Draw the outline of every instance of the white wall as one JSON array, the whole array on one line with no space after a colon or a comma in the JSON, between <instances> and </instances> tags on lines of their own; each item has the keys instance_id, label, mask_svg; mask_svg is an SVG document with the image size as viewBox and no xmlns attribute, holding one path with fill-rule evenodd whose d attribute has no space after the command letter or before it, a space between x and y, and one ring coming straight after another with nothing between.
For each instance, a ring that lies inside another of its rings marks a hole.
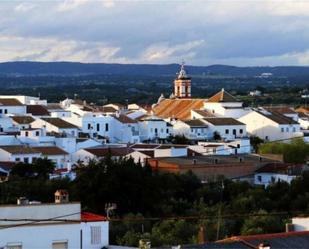
<instances>
[{"instance_id":1,"label":"white wall","mask_svg":"<svg viewBox=\"0 0 309 249\"><path fill-rule=\"evenodd\" d=\"M294 231L309 231L309 218L307 217L301 217L299 218L295 217L297 218L292 218L292 223L294 226Z\"/></svg>"},{"instance_id":2,"label":"white wall","mask_svg":"<svg viewBox=\"0 0 309 249\"><path fill-rule=\"evenodd\" d=\"M292 180L296 178L296 176L291 176L286 174L272 173L256 173L254 177L254 184L259 185L263 185L266 187L269 185L274 182L282 181L286 182L290 184ZM261 180L258 179L260 178Z\"/></svg>"}]
</instances>

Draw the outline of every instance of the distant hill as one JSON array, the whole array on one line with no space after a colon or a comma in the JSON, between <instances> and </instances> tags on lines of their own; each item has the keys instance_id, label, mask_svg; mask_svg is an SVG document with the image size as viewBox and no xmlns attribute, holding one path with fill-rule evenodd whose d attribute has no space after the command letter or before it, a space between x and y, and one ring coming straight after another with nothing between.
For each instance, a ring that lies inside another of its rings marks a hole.
<instances>
[{"instance_id":1,"label":"distant hill","mask_svg":"<svg viewBox=\"0 0 309 249\"><path fill-rule=\"evenodd\" d=\"M155 75L159 76L168 75L174 75L179 69L179 65L177 64L158 65L150 64L118 64L96 63L57 62L5 62L0 64L0 75L13 75L17 76L22 75L60 75L64 76L83 75L140 75L151 76ZM203 75L208 74L228 76L256 76L265 73L271 73L275 76L309 76L309 67L293 66L263 67L241 67L222 65L213 65L209 66L188 66L186 67L189 74L194 75Z\"/></svg>"}]
</instances>

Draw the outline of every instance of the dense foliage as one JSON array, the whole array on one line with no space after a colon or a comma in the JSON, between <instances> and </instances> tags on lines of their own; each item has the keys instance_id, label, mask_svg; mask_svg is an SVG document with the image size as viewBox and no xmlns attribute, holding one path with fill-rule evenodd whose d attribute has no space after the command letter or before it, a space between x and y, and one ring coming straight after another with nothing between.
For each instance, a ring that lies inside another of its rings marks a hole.
<instances>
[{"instance_id":1,"label":"dense foliage","mask_svg":"<svg viewBox=\"0 0 309 249\"><path fill-rule=\"evenodd\" d=\"M295 139L288 143L281 142L267 143L262 144L259 148L259 152L262 154L278 154L283 155L283 158L285 162L290 163L304 163L307 161L309 154L309 145L304 142L303 139Z\"/></svg>"},{"instance_id":2,"label":"dense foliage","mask_svg":"<svg viewBox=\"0 0 309 249\"><path fill-rule=\"evenodd\" d=\"M81 201L84 210L105 214L105 203L117 203L117 209L113 214L110 229L110 235L111 243L117 243L123 245L136 246L140 238L150 239L153 245L183 244L196 242L198 231L204 226L206 240L213 240L239 234L251 234L283 231L285 222L295 214L309 212L309 173L304 173L302 177L296 179L289 185L283 182L276 183L265 189L261 187L255 187L246 182L235 182L221 178L203 184L190 172L181 175L171 174L159 174L130 160L121 160L116 162L107 157L104 161L96 162L90 162L89 166L79 166L76 171L77 177L73 182L68 179L46 179L46 169L50 168L51 162L47 161L38 161L32 165L19 164L13 170L9 181L0 184L0 203L14 203L19 196L26 196L32 200L39 200L44 202L53 201L53 193L60 188L69 190L71 201Z\"/></svg>"}]
</instances>

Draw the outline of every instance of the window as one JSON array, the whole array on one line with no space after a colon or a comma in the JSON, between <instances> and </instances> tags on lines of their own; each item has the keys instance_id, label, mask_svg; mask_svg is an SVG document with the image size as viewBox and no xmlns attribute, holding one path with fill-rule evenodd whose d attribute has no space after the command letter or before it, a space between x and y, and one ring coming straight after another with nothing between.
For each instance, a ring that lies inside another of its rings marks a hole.
<instances>
[{"instance_id":1,"label":"window","mask_svg":"<svg viewBox=\"0 0 309 249\"><path fill-rule=\"evenodd\" d=\"M169 129L166 129L166 133L168 134L169 133Z\"/></svg>"},{"instance_id":2,"label":"window","mask_svg":"<svg viewBox=\"0 0 309 249\"><path fill-rule=\"evenodd\" d=\"M25 164L29 163L29 158L27 157L24 158L24 163L27 163Z\"/></svg>"},{"instance_id":3,"label":"window","mask_svg":"<svg viewBox=\"0 0 309 249\"><path fill-rule=\"evenodd\" d=\"M281 132L284 132L284 128L281 128Z\"/></svg>"},{"instance_id":4,"label":"window","mask_svg":"<svg viewBox=\"0 0 309 249\"><path fill-rule=\"evenodd\" d=\"M262 182L262 176L260 175L258 175L257 178L259 182Z\"/></svg>"},{"instance_id":5,"label":"window","mask_svg":"<svg viewBox=\"0 0 309 249\"><path fill-rule=\"evenodd\" d=\"M6 109L4 109L4 113L7 114L8 112L8 110Z\"/></svg>"},{"instance_id":6,"label":"window","mask_svg":"<svg viewBox=\"0 0 309 249\"><path fill-rule=\"evenodd\" d=\"M88 124L88 130L92 129L91 128L91 124L89 122Z\"/></svg>"},{"instance_id":7,"label":"window","mask_svg":"<svg viewBox=\"0 0 309 249\"><path fill-rule=\"evenodd\" d=\"M226 129L225 132L225 134L229 134L229 129Z\"/></svg>"},{"instance_id":8,"label":"window","mask_svg":"<svg viewBox=\"0 0 309 249\"><path fill-rule=\"evenodd\" d=\"M286 131L287 132L289 132L289 128L287 126Z\"/></svg>"},{"instance_id":9,"label":"window","mask_svg":"<svg viewBox=\"0 0 309 249\"><path fill-rule=\"evenodd\" d=\"M155 133L157 134L158 133L158 129L156 127L155 129Z\"/></svg>"},{"instance_id":10,"label":"window","mask_svg":"<svg viewBox=\"0 0 309 249\"><path fill-rule=\"evenodd\" d=\"M241 134L243 134L243 129L240 129L239 132Z\"/></svg>"},{"instance_id":11,"label":"window","mask_svg":"<svg viewBox=\"0 0 309 249\"><path fill-rule=\"evenodd\" d=\"M233 135L236 135L236 129L233 129Z\"/></svg>"},{"instance_id":12,"label":"window","mask_svg":"<svg viewBox=\"0 0 309 249\"><path fill-rule=\"evenodd\" d=\"M3 112L2 108L1 110L0 108L0 114L4 113Z\"/></svg>"},{"instance_id":13,"label":"window","mask_svg":"<svg viewBox=\"0 0 309 249\"><path fill-rule=\"evenodd\" d=\"M8 243L6 247L4 248L9 249L22 249L22 245L19 243Z\"/></svg>"},{"instance_id":14,"label":"window","mask_svg":"<svg viewBox=\"0 0 309 249\"><path fill-rule=\"evenodd\" d=\"M296 128L294 126L293 128L293 132L296 132Z\"/></svg>"},{"instance_id":15,"label":"window","mask_svg":"<svg viewBox=\"0 0 309 249\"><path fill-rule=\"evenodd\" d=\"M27 137L29 136L29 132L27 130L25 133L26 138Z\"/></svg>"},{"instance_id":16,"label":"window","mask_svg":"<svg viewBox=\"0 0 309 249\"><path fill-rule=\"evenodd\" d=\"M15 159L16 162L20 162L20 158L18 157L16 158Z\"/></svg>"},{"instance_id":17,"label":"window","mask_svg":"<svg viewBox=\"0 0 309 249\"><path fill-rule=\"evenodd\" d=\"M40 136L40 132L38 131L36 131L35 134L36 136Z\"/></svg>"},{"instance_id":18,"label":"window","mask_svg":"<svg viewBox=\"0 0 309 249\"><path fill-rule=\"evenodd\" d=\"M101 131L100 130L100 124L98 122L96 126L97 126L96 129L97 127L97 132Z\"/></svg>"},{"instance_id":19,"label":"window","mask_svg":"<svg viewBox=\"0 0 309 249\"><path fill-rule=\"evenodd\" d=\"M52 249L67 249L68 247L68 243L66 242L53 242L52 245Z\"/></svg>"},{"instance_id":20,"label":"window","mask_svg":"<svg viewBox=\"0 0 309 249\"><path fill-rule=\"evenodd\" d=\"M109 128L108 123L106 123L105 126L105 131L108 132Z\"/></svg>"},{"instance_id":21,"label":"window","mask_svg":"<svg viewBox=\"0 0 309 249\"><path fill-rule=\"evenodd\" d=\"M91 229L91 244L100 244L101 242L101 227L99 226L92 226Z\"/></svg>"}]
</instances>

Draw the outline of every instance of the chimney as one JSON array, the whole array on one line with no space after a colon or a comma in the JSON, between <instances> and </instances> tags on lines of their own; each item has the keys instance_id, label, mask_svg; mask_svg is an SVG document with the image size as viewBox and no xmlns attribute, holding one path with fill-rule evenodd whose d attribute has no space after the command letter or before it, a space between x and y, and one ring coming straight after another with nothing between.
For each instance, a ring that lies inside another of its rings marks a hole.
<instances>
[{"instance_id":1,"label":"chimney","mask_svg":"<svg viewBox=\"0 0 309 249\"><path fill-rule=\"evenodd\" d=\"M198 234L198 244L204 244L206 243L205 236L205 227L202 225L201 224Z\"/></svg>"},{"instance_id":2,"label":"chimney","mask_svg":"<svg viewBox=\"0 0 309 249\"><path fill-rule=\"evenodd\" d=\"M29 200L25 197L19 197L17 200L17 205L28 205L29 204Z\"/></svg>"},{"instance_id":3,"label":"chimney","mask_svg":"<svg viewBox=\"0 0 309 249\"><path fill-rule=\"evenodd\" d=\"M287 222L285 226L286 228L286 232L288 233L289 232L293 232L294 230L294 224L288 223Z\"/></svg>"},{"instance_id":4,"label":"chimney","mask_svg":"<svg viewBox=\"0 0 309 249\"><path fill-rule=\"evenodd\" d=\"M62 189L63 190L59 189L61 190L57 190L54 195L55 195L55 203L59 204L62 203L68 203L69 201L69 195L67 191Z\"/></svg>"},{"instance_id":5,"label":"chimney","mask_svg":"<svg viewBox=\"0 0 309 249\"><path fill-rule=\"evenodd\" d=\"M271 249L271 248L270 244L266 242L263 242L258 245L258 249Z\"/></svg>"}]
</instances>

